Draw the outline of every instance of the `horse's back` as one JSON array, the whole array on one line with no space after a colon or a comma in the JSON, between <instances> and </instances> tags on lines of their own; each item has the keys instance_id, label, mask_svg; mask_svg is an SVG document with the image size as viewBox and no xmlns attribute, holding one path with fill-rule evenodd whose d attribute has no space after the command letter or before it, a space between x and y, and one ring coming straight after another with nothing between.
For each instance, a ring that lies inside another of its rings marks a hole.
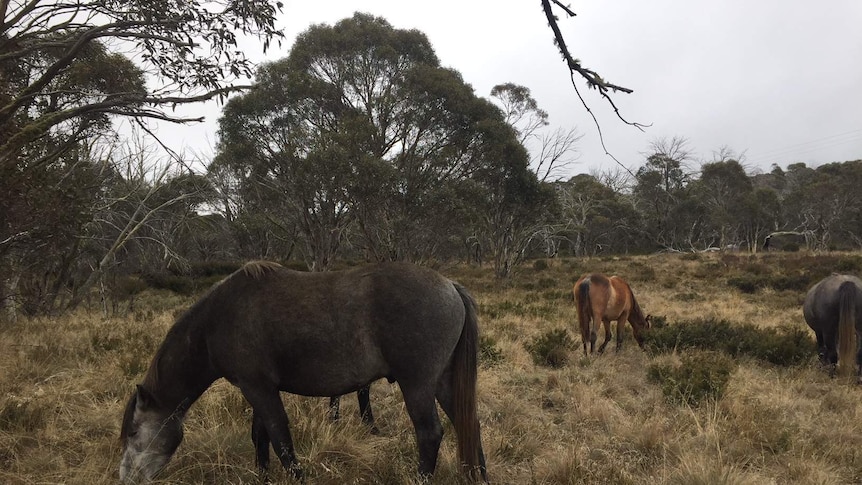
<instances>
[{"instance_id":1,"label":"horse's back","mask_svg":"<svg viewBox=\"0 0 862 485\"><path fill-rule=\"evenodd\" d=\"M803 305L803 315L808 325L817 332L826 327L837 327L840 299L839 290L844 283L852 283L855 287L856 301L862 304L862 280L852 275L834 274L825 278L808 290ZM858 312L857 318L862 320L862 312Z\"/></svg>"},{"instance_id":2,"label":"horse's back","mask_svg":"<svg viewBox=\"0 0 862 485\"><path fill-rule=\"evenodd\" d=\"M330 396L346 393L381 377L398 380L407 368L420 367L425 363L434 371L445 363L458 341L465 319L465 306L453 283L435 271L408 264L388 263L349 270L317 273L299 272L280 267L269 268L258 274L236 273L222 284L221 295L214 295L214 322L208 334L208 345L213 353L211 357L230 380L240 380L250 375L262 374L286 391L299 394Z\"/></svg>"}]
</instances>

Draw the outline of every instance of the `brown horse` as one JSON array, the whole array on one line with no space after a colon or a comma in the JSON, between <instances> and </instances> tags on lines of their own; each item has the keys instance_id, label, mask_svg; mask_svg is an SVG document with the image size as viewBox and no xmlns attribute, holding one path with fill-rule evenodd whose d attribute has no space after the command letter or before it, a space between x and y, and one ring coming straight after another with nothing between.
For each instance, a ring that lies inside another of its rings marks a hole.
<instances>
[{"instance_id":1,"label":"brown horse","mask_svg":"<svg viewBox=\"0 0 862 485\"><path fill-rule=\"evenodd\" d=\"M593 353L600 322L604 324L605 332L605 338L598 350L599 354L603 352L611 337L610 321L617 321L616 344L617 351L622 347L624 325L626 321L631 323L634 336L639 345L643 349L643 339L642 332L650 328L650 316L645 317L630 287L623 279L616 276L608 277L602 274L593 273L582 276L575 284L573 288L573 296L576 303L585 356L587 353L587 341L590 345L589 352Z\"/></svg>"},{"instance_id":2,"label":"brown horse","mask_svg":"<svg viewBox=\"0 0 862 485\"><path fill-rule=\"evenodd\" d=\"M471 479L488 481L476 407L478 332L475 302L463 287L431 270L407 264L390 263L338 272L310 273L293 271L272 263L248 263L213 288L176 321L167 334L140 385L128 401L121 426L122 455L119 478L124 482L151 481L165 466L183 439L182 420L190 407L214 381L222 377L238 387L253 409L252 438L260 471L265 478L270 444L284 467L299 479L302 475L279 391L308 396L336 396L357 391L382 377L399 384L416 435L420 481L434 473L443 432L435 399L454 425L460 461Z\"/></svg>"},{"instance_id":3,"label":"brown horse","mask_svg":"<svg viewBox=\"0 0 862 485\"><path fill-rule=\"evenodd\" d=\"M851 375L854 371L859 377L862 364L862 339L859 335L862 330L862 280L854 276L834 274L817 283L807 292L803 305L803 314L806 322L815 332L819 355L822 364L829 367L830 376L835 374L836 363L843 375Z\"/></svg>"}]
</instances>

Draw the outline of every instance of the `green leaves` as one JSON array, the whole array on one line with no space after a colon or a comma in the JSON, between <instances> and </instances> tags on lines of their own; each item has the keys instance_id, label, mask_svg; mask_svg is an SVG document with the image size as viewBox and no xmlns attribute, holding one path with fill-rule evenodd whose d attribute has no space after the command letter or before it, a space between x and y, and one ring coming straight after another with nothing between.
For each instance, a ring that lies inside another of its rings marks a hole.
<instances>
[{"instance_id":1,"label":"green leaves","mask_svg":"<svg viewBox=\"0 0 862 485\"><path fill-rule=\"evenodd\" d=\"M274 190L288 203L274 210L273 219L299 225L311 260L329 257L317 252L319 234L345 233L375 259L427 259L453 236L453 221L465 218L474 190L464 190L469 179L485 184L490 174L524 166L526 158L496 108L478 97L455 70L441 68L428 39L420 31L395 29L383 19L364 14L357 14L334 25L317 25L300 34L288 57L260 67L254 90L229 102L220 123L219 163L229 165L246 174L241 183L261 190L247 190L248 194Z\"/></svg>"}]
</instances>

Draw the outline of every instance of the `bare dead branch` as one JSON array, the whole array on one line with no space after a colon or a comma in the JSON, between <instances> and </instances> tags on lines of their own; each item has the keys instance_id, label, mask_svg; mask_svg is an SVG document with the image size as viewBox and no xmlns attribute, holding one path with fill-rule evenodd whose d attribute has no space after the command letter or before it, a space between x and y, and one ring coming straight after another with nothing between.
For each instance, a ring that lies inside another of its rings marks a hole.
<instances>
[{"instance_id":1,"label":"bare dead branch","mask_svg":"<svg viewBox=\"0 0 862 485\"><path fill-rule=\"evenodd\" d=\"M627 171L632 172L620 162L607 150L599 124L594 114L587 104L577 87L575 73L585 80L589 88L596 89L609 104L618 118L624 123L642 131L650 125L629 121L623 117L610 95L611 92L619 92L630 94L634 90L605 81L597 72L583 67L580 62L571 55L552 9L551 2L562 9L570 16L576 16L573 11L556 0L542 0L543 9L550 27L554 34L556 44L570 71L572 84L582 104L592 118L599 134L601 144L606 154Z\"/></svg>"}]
</instances>

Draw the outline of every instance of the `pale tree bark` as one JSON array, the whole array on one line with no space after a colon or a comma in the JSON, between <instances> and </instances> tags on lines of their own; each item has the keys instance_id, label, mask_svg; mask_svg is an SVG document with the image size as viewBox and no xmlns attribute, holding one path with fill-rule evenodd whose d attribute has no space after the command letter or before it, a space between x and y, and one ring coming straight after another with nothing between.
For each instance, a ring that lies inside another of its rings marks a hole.
<instances>
[{"instance_id":1,"label":"pale tree bark","mask_svg":"<svg viewBox=\"0 0 862 485\"><path fill-rule=\"evenodd\" d=\"M201 190L188 190L166 195L169 180L186 170L186 165L180 158L170 158L160 161L152 158L152 154L141 144L129 147L131 152L121 156L115 162L125 173L125 180L132 182L124 192L105 198L100 212L102 216L95 221L96 224L113 230L115 234L86 278L78 287L65 306L67 310L74 308L81 303L91 289L97 282L101 282L105 272L111 268L119 253L133 241L143 238L140 233L146 228L150 233L145 237L146 243L159 245L165 257L179 258L170 245L170 231L157 228L155 222L159 221L164 212L202 198Z\"/></svg>"}]
</instances>

